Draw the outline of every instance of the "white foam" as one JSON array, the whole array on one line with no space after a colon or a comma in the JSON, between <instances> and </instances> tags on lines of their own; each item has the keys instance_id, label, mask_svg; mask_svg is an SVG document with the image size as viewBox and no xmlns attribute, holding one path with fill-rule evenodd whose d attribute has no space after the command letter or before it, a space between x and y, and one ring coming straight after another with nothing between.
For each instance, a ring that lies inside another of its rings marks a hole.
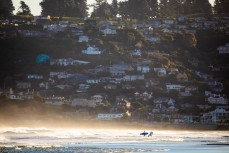
<instances>
[{"instance_id":1,"label":"white foam","mask_svg":"<svg viewBox=\"0 0 229 153\"><path fill-rule=\"evenodd\" d=\"M103 129L105 130L79 129L58 129L36 128L25 128L21 127L21 128L0 129L1 134L0 135L0 141L5 143L0 146L12 145L13 144L29 146L65 146L70 145L74 146L85 145L91 144L89 145L120 144L134 144L138 143L147 144L168 143L185 142L194 142L207 143L207 141L228 143L228 138L222 136L228 135L228 131L221 131L213 132L209 131L205 132L174 131L153 131L154 133L152 137L144 137L139 134L143 131L137 130L111 130Z\"/></svg>"}]
</instances>

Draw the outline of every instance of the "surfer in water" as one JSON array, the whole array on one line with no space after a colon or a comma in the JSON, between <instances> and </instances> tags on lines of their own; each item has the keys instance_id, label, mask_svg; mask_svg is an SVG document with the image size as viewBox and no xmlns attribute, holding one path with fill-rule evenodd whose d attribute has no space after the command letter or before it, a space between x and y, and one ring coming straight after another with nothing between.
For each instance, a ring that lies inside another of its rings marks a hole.
<instances>
[{"instance_id":1,"label":"surfer in water","mask_svg":"<svg viewBox=\"0 0 229 153\"><path fill-rule=\"evenodd\" d=\"M153 133L152 130L150 133L143 131L145 132L140 133L140 135L146 136L147 134L148 137L152 137Z\"/></svg>"},{"instance_id":2,"label":"surfer in water","mask_svg":"<svg viewBox=\"0 0 229 153\"><path fill-rule=\"evenodd\" d=\"M153 133L152 131L151 131L148 136L148 137L152 137Z\"/></svg>"}]
</instances>

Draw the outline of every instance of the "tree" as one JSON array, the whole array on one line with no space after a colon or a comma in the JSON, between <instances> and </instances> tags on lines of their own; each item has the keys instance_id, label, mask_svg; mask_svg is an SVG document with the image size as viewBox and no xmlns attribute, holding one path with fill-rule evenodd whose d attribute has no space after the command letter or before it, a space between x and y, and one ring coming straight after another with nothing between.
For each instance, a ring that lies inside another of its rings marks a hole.
<instances>
[{"instance_id":1,"label":"tree","mask_svg":"<svg viewBox=\"0 0 229 153\"><path fill-rule=\"evenodd\" d=\"M215 0L214 3L214 13L217 14L221 14L222 12L222 8L220 0Z\"/></svg>"},{"instance_id":2,"label":"tree","mask_svg":"<svg viewBox=\"0 0 229 153\"><path fill-rule=\"evenodd\" d=\"M194 12L195 13L200 13L211 14L212 12L212 7L210 3L209 4L209 0L200 0L202 1L198 0L194 0L193 6Z\"/></svg>"},{"instance_id":3,"label":"tree","mask_svg":"<svg viewBox=\"0 0 229 153\"><path fill-rule=\"evenodd\" d=\"M170 1L168 2L169 10L168 11L169 15L174 17L179 16L181 12L180 13L181 8L181 4L179 0L172 0L174 1Z\"/></svg>"},{"instance_id":4,"label":"tree","mask_svg":"<svg viewBox=\"0 0 229 153\"><path fill-rule=\"evenodd\" d=\"M78 6L80 11L79 10L80 14L77 16L81 17L84 17L88 15L88 11L87 0L81 0Z\"/></svg>"},{"instance_id":5,"label":"tree","mask_svg":"<svg viewBox=\"0 0 229 153\"><path fill-rule=\"evenodd\" d=\"M42 9L41 15L42 14L44 16L48 16L49 15L54 16L58 16L56 12L56 6L57 8L56 4L56 0L43 0L40 4L40 5Z\"/></svg>"},{"instance_id":6,"label":"tree","mask_svg":"<svg viewBox=\"0 0 229 153\"><path fill-rule=\"evenodd\" d=\"M77 8L77 2L74 0L69 0L67 1L65 0L63 6L64 6L63 15L66 16L77 16L78 13L79 15L79 10L75 8Z\"/></svg>"},{"instance_id":7,"label":"tree","mask_svg":"<svg viewBox=\"0 0 229 153\"><path fill-rule=\"evenodd\" d=\"M159 16L158 15L159 11L158 13L158 0L149 0L148 4L149 2L150 12L150 16L153 17Z\"/></svg>"},{"instance_id":8,"label":"tree","mask_svg":"<svg viewBox=\"0 0 229 153\"><path fill-rule=\"evenodd\" d=\"M29 7L24 1L20 1L20 5L21 5L19 8L19 12L18 10L17 15L31 15L31 12Z\"/></svg>"},{"instance_id":9,"label":"tree","mask_svg":"<svg viewBox=\"0 0 229 153\"><path fill-rule=\"evenodd\" d=\"M183 5L184 14L186 15L189 14L193 14L194 13L193 9L194 11L193 4L193 0L186 0Z\"/></svg>"},{"instance_id":10,"label":"tree","mask_svg":"<svg viewBox=\"0 0 229 153\"><path fill-rule=\"evenodd\" d=\"M13 10L15 9L13 5L12 0L0 0L0 16L7 16L5 17L10 16L13 14Z\"/></svg>"},{"instance_id":11,"label":"tree","mask_svg":"<svg viewBox=\"0 0 229 153\"><path fill-rule=\"evenodd\" d=\"M168 10L169 10L168 7L169 3L168 5L168 0L161 0L159 5L160 15L160 16L164 17L162 16L168 16L169 15Z\"/></svg>"},{"instance_id":12,"label":"tree","mask_svg":"<svg viewBox=\"0 0 229 153\"><path fill-rule=\"evenodd\" d=\"M219 14L220 14L224 13L229 14L229 8L228 10L229 6L229 1L227 0L215 0L214 5L214 13Z\"/></svg>"},{"instance_id":13,"label":"tree","mask_svg":"<svg viewBox=\"0 0 229 153\"><path fill-rule=\"evenodd\" d=\"M184 7L184 5L187 0L176 0L178 4L178 8L176 8L180 10L178 10L179 12L178 11L179 14L177 15L184 15L184 10L185 12Z\"/></svg>"},{"instance_id":14,"label":"tree","mask_svg":"<svg viewBox=\"0 0 229 153\"><path fill-rule=\"evenodd\" d=\"M130 14L130 18L133 19L144 20L150 18L150 11L149 0L129 0L128 3L128 8L130 9L128 9L130 13L128 14Z\"/></svg>"},{"instance_id":15,"label":"tree","mask_svg":"<svg viewBox=\"0 0 229 153\"><path fill-rule=\"evenodd\" d=\"M103 2L104 4L105 0L95 0L95 3L92 5L94 10L93 12L95 12L102 4Z\"/></svg>"},{"instance_id":16,"label":"tree","mask_svg":"<svg viewBox=\"0 0 229 153\"><path fill-rule=\"evenodd\" d=\"M49 16L47 15L56 16L70 16L79 17L83 17L87 15L87 11L88 9L86 0L43 0L40 4L42 10L41 14L44 16Z\"/></svg>"},{"instance_id":17,"label":"tree","mask_svg":"<svg viewBox=\"0 0 229 153\"><path fill-rule=\"evenodd\" d=\"M199 14L197 13L211 14L212 12L212 7L210 3L209 4L209 0L186 0L183 5L184 14Z\"/></svg>"},{"instance_id":18,"label":"tree","mask_svg":"<svg viewBox=\"0 0 229 153\"><path fill-rule=\"evenodd\" d=\"M149 4L149 0L142 0L140 4L142 4L140 6L141 8L139 13L140 17L139 15L138 19L144 18L142 19L149 19L151 16L151 10L150 12L151 9ZM143 14L140 13L141 11L142 13Z\"/></svg>"},{"instance_id":19,"label":"tree","mask_svg":"<svg viewBox=\"0 0 229 153\"><path fill-rule=\"evenodd\" d=\"M128 7L128 1L122 1L124 2L119 2L118 13L122 18L128 18L129 14Z\"/></svg>"},{"instance_id":20,"label":"tree","mask_svg":"<svg viewBox=\"0 0 229 153\"><path fill-rule=\"evenodd\" d=\"M95 17L99 17L110 18L112 15L112 9L111 5L109 5L106 1L102 2L102 0L96 0L96 2L94 6L94 11L92 12L92 16Z\"/></svg>"},{"instance_id":21,"label":"tree","mask_svg":"<svg viewBox=\"0 0 229 153\"><path fill-rule=\"evenodd\" d=\"M65 16L71 16L80 17L84 17L88 15L87 12L88 9L87 4L87 0L65 0L65 5L64 3L65 7L64 12Z\"/></svg>"},{"instance_id":22,"label":"tree","mask_svg":"<svg viewBox=\"0 0 229 153\"><path fill-rule=\"evenodd\" d=\"M137 16L137 9L139 8L135 7L138 5L138 0L135 2L133 1L135 0L128 0L128 8L129 14L131 19L133 19L137 17L136 14Z\"/></svg>"},{"instance_id":23,"label":"tree","mask_svg":"<svg viewBox=\"0 0 229 153\"><path fill-rule=\"evenodd\" d=\"M113 16L116 17L118 13L118 4L117 0L113 0L112 3L113 12Z\"/></svg>"},{"instance_id":24,"label":"tree","mask_svg":"<svg viewBox=\"0 0 229 153\"><path fill-rule=\"evenodd\" d=\"M161 0L160 5L159 3L160 15L162 16L166 16L164 17L171 16L176 17L182 15L180 14L184 14L184 9L185 11L184 7L188 6L187 8L191 6L192 6L192 1L194 0Z\"/></svg>"}]
</instances>

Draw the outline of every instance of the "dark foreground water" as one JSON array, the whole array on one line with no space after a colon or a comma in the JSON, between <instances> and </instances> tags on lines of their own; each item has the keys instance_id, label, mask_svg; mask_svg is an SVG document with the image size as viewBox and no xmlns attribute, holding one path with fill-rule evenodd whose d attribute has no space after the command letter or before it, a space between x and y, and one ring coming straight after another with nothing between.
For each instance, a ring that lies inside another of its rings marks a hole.
<instances>
[{"instance_id":1,"label":"dark foreground water","mask_svg":"<svg viewBox=\"0 0 229 153\"><path fill-rule=\"evenodd\" d=\"M139 134L143 131L133 130L101 130L69 129L53 129L39 128L35 129L29 128L6 128L0 130L0 153L4 152L7 153L74 153L152 153L156 152L177 153L229 153L229 131L201 131L197 132L189 131L153 131L154 133L152 137L144 137Z\"/></svg>"}]
</instances>

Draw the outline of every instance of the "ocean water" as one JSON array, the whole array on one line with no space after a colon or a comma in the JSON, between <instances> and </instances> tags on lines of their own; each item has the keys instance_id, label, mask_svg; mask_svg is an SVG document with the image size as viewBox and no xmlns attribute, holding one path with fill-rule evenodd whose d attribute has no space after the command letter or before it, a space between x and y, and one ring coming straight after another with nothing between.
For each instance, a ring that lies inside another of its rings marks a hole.
<instances>
[{"instance_id":1,"label":"ocean water","mask_svg":"<svg viewBox=\"0 0 229 153\"><path fill-rule=\"evenodd\" d=\"M143 130L114 130L100 129L96 130L88 129L59 129L37 128L0 128L0 153L74 153L154 153L158 152L173 153L229 153L229 131L153 131L153 137L143 136L139 135Z\"/></svg>"}]
</instances>

